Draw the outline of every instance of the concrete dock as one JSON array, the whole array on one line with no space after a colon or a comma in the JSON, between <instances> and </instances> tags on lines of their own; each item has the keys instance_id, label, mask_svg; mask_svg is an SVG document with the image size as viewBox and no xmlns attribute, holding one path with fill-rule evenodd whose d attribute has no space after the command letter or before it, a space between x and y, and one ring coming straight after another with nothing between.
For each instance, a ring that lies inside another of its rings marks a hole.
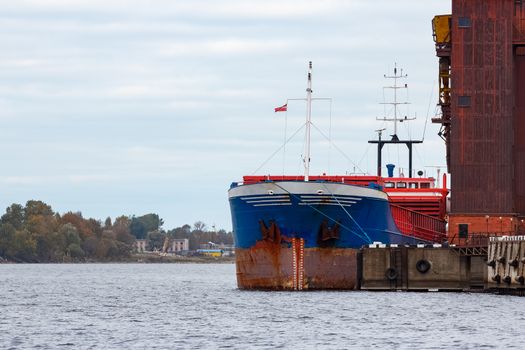
<instances>
[{"instance_id":1,"label":"concrete dock","mask_svg":"<svg viewBox=\"0 0 525 350\"><path fill-rule=\"evenodd\" d=\"M421 291L430 290L457 291L477 289L483 289L485 284L486 267L486 249L460 249L456 247L444 247L440 245L399 246L393 245L372 244L361 250L362 267L360 271L360 290L406 290Z\"/></svg>"},{"instance_id":2,"label":"concrete dock","mask_svg":"<svg viewBox=\"0 0 525 350\"><path fill-rule=\"evenodd\" d=\"M362 290L442 291L478 291L495 292L501 294L525 295L525 236L504 236L502 237L490 237L486 245L468 246L461 246L423 245L415 246L387 245L375 243L361 249L358 258L358 288Z\"/></svg>"}]
</instances>

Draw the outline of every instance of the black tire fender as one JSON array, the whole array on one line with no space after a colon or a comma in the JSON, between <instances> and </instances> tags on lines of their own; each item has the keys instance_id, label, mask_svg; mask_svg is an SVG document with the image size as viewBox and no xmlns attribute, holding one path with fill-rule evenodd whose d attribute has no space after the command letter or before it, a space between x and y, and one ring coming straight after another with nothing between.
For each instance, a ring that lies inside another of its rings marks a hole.
<instances>
[{"instance_id":1,"label":"black tire fender","mask_svg":"<svg viewBox=\"0 0 525 350\"><path fill-rule=\"evenodd\" d=\"M421 259L416 262L416 267L417 271L423 274L428 272L429 271L431 267L431 263L427 260L425 259Z\"/></svg>"},{"instance_id":2,"label":"black tire fender","mask_svg":"<svg viewBox=\"0 0 525 350\"><path fill-rule=\"evenodd\" d=\"M395 268L391 267L388 267L385 272L385 276L388 280L392 281L397 279L398 277L398 272Z\"/></svg>"}]
</instances>

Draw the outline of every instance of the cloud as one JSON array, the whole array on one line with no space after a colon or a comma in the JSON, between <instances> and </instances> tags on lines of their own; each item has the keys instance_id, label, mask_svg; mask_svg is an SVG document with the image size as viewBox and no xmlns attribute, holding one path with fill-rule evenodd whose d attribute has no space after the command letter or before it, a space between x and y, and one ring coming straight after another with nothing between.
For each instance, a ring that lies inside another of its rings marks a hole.
<instances>
[{"instance_id":1,"label":"cloud","mask_svg":"<svg viewBox=\"0 0 525 350\"><path fill-rule=\"evenodd\" d=\"M20 175L22 176L1 176L0 178L0 182L4 184L5 185L37 185L41 184L47 180L43 177L35 176Z\"/></svg>"},{"instance_id":2,"label":"cloud","mask_svg":"<svg viewBox=\"0 0 525 350\"><path fill-rule=\"evenodd\" d=\"M7 68L7 69L12 68L26 68L41 67L44 63L44 61L36 59L22 58L20 59L4 59L0 60L0 66Z\"/></svg>"},{"instance_id":3,"label":"cloud","mask_svg":"<svg viewBox=\"0 0 525 350\"><path fill-rule=\"evenodd\" d=\"M347 9L356 7L365 1L326 0L321 2L310 0L271 0L243 2L232 0L219 1L213 0L202 0L182 1L160 0L145 2L141 0L114 0L110 1L100 0L78 0L74 1L62 0L18 0L16 6L7 4L6 9L18 9L22 8L39 11L62 11L66 12L75 11L97 10L99 12L119 12L141 14L176 14L180 16L221 17L241 19L246 18L264 18L268 19L279 18L321 16L319 15L336 14L343 8Z\"/></svg>"},{"instance_id":4,"label":"cloud","mask_svg":"<svg viewBox=\"0 0 525 350\"><path fill-rule=\"evenodd\" d=\"M293 49L293 45L286 41L282 40L254 39L228 38L222 38L222 39L202 41L202 42L191 41L178 43L158 43L158 51L160 55L167 56L180 56L189 55L193 56L208 55L229 55L248 54L252 55L257 54L266 53L278 50L289 50Z\"/></svg>"},{"instance_id":5,"label":"cloud","mask_svg":"<svg viewBox=\"0 0 525 350\"><path fill-rule=\"evenodd\" d=\"M115 175L101 174L73 174L75 175L71 175L67 176L68 181L75 184L92 183L103 183L114 182L119 179Z\"/></svg>"},{"instance_id":6,"label":"cloud","mask_svg":"<svg viewBox=\"0 0 525 350\"><path fill-rule=\"evenodd\" d=\"M337 144L356 162L362 159L363 168L375 169L375 153L367 143L378 127L375 117L382 115L381 99L384 73L391 71L394 60L404 66L410 77L412 110L421 118L413 125L412 136L421 134L429 101L430 86L438 73L430 27L432 15L449 11L450 3L406 0L312 1L284 0L225 1L207 0L75 0L21 0L2 3L0 47L0 117L2 128L0 162L5 170L0 178L1 205L37 196L50 198L54 207L82 210L103 217L128 211L138 213L168 208L165 218L169 226L200 220L214 220L219 227L230 227L225 191L231 182L254 170L282 144L284 116L274 114L272 109L287 98L304 97L306 63L314 60L314 95L333 98L332 134ZM301 173L302 134L287 147L286 170ZM438 163L443 156L441 140L437 139L417 149L423 156L416 163ZM304 120L304 106L297 103L288 113L288 133L295 131ZM314 151L314 171L323 171L327 166L326 149ZM322 130L327 131L327 109L314 107L314 121ZM347 159L332 155L332 170L352 170ZM282 155L278 154L260 172L282 171ZM317 148L327 148L323 138L313 135ZM438 126L428 124L426 133L429 140ZM202 186L185 187L199 180ZM78 208L67 208L71 202L78 203ZM206 209L201 205L206 197Z\"/></svg>"}]
</instances>

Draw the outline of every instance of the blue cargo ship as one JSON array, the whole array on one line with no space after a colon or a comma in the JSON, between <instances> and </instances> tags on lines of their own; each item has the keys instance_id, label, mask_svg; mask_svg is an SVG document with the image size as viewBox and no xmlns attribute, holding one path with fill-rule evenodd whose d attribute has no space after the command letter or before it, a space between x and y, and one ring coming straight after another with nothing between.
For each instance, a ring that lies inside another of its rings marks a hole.
<instances>
[{"instance_id":1,"label":"blue cargo ship","mask_svg":"<svg viewBox=\"0 0 525 350\"><path fill-rule=\"evenodd\" d=\"M300 176L245 176L242 182L233 183L228 192L236 250L237 281L240 288L251 289L352 289L356 287L358 277L356 273L358 261L357 250L364 245L378 243L387 244L411 244L440 242L444 239L445 225L443 218L446 188L434 188L432 178L398 177L381 177L379 164L378 176L313 176L309 175L310 151L311 87L312 67L310 62L308 74L306 138L305 174ZM392 141L378 141L384 143L414 143L414 141L400 141L395 134ZM286 110L287 105L276 108L276 112Z\"/></svg>"}]
</instances>

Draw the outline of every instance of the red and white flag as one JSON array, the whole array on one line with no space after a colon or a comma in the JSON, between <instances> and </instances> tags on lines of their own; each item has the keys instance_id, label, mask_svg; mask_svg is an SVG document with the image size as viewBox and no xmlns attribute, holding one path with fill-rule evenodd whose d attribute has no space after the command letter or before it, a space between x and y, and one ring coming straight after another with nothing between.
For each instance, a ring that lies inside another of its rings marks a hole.
<instances>
[{"instance_id":1,"label":"red and white flag","mask_svg":"<svg viewBox=\"0 0 525 350\"><path fill-rule=\"evenodd\" d=\"M282 106L274 108L275 112L286 112L287 110L287 104L285 104Z\"/></svg>"}]
</instances>

